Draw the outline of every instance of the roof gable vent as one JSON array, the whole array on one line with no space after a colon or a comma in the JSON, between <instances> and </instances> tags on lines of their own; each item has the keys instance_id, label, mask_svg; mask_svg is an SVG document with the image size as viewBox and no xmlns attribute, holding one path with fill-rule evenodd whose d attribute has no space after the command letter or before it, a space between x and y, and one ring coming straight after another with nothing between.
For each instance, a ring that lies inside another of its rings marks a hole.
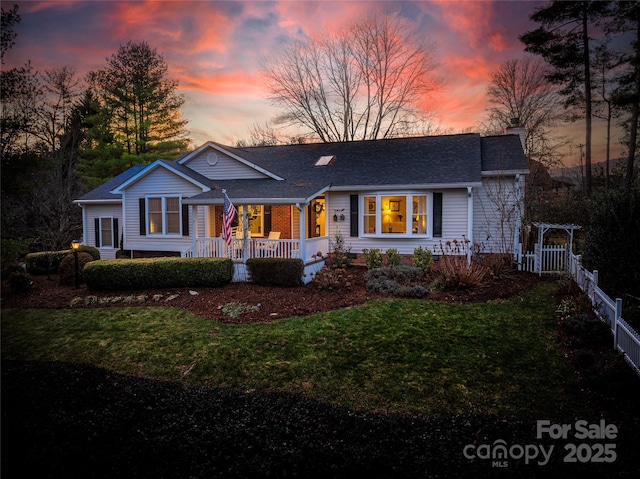
<instances>
[{"instance_id":1,"label":"roof gable vent","mask_svg":"<svg viewBox=\"0 0 640 479\"><path fill-rule=\"evenodd\" d=\"M335 161L336 157L337 156L331 155L327 155L329 156L322 156L316 161L315 165L316 167L327 166L331 164Z\"/></svg>"}]
</instances>

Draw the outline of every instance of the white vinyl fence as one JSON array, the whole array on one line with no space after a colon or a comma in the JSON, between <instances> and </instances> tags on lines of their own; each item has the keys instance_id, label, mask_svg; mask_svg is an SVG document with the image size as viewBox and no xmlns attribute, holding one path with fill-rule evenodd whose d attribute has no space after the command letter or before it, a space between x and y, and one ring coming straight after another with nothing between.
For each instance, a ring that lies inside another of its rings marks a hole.
<instances>
[{"instance_id":1,"label":"white vinyl fence","mask_svg":"<svg viewBox=\"0 0 640 479\"><path fill-rule=\"evenodd\" d=\"M519 270L543 274L560 272L570 274L581 290L585 292L590 299L599 318L610 326L614 340L614 348L623 353L625 359L640 376L640 336L622 317L622 299L612 300L598 285L598 271L590 272L582 266L580 255L574 255L569 249L567 245L543 245L535 244L533 252L519 253L516 258Z\"/></svg>"},{"instance_id":2,"label":"white vinyl fence","mask_svg":"<svg viewBox=\"0 0 640 479\"><path fill-rule=\"evenodd\" d=\"M582 291L586 293L590 299L599 318L609 325L613 335L614 343L614 348L622 353L625 359L640 376L640 336L622 317L622 299L612 300L598 285L598 271L590 272L581 265L581 256L570 254L569 272Z\"/></svg>"},{"instance_id":3,"label":"white vinyl fence","mask_svg":"<svg viewBox=\"0 0 640 479\"><path fill-rule=\"evenodd\" d=\"M540 275L544 273L551 273L568 272L568 266L567 257L569 249L567 245L544 245L534 244L534 252L518 253L517 261L519 270L538 273Z\"/></svg>"}]
</instances>

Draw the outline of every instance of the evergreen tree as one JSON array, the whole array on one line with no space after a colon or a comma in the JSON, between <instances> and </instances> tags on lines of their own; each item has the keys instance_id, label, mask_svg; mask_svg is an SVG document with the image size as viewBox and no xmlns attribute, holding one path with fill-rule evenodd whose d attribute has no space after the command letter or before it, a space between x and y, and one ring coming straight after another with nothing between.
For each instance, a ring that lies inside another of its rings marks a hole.
<instances>
[{"instance_id":1,"label":"evergreen tree","mask_svg":"<svg viewBox=\"0 0 640 479\"><path fill-rule=\"evenodd\" d=\"M109 119L109 134L105 139L104 130L94 135L94 140L107 140L107 145L121 149L123 158L128 165L150 162L161 156L165 158L175 157L186 148L189 142L185 128L187 122L181 118L180 109L184 103L184 97L176 92L178 81L167 78L168 67L161 54L144 42L137 43L129 42L107 59L107 66L103 69L89 74L88 79L93 86L102 111L94 124L103 129L105 119ZM104 144L98 147L105 149Z\"/></svg>"},{"instance_id":2,"label":"evergreen tree","mask_svg":"<svg viewBox=\"0 0 640 479\"><path fill-rule=\"evenodd\" d=\"M594 25L610 14L610 1L554 1L547 5L537 9L530 18L541 25L538 29L526 33L519 38L526 44L526 51L542 56L554 69L547 77L552 82L562 86L561 92L565 97L565 107L580 108L580 115L575 118L584 117L585 121L585 189L588 195L591 191L592 103L591 44L590 32Z\"/></svg>"}]
</instances>

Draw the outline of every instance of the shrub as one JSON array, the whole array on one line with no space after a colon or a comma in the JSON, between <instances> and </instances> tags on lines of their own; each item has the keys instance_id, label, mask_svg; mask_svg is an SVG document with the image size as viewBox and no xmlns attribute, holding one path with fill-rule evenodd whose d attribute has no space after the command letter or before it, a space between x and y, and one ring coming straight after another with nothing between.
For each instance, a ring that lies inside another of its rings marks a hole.
<instances>
[{"instance_id":1,"label":"shrub","mask_svg":"<svg viewBox=\"0 0 640 479\"><path fill-rule=\"evenodd\" d=\"M28 253L31 240L28 240L5 238L0 239L0 246L1 260L3 267L5 265L23 258Z\"/></svg>"},{"instance_id":2,"label":"shrub","mask_svg":"<svg viewBox=\"0 0 640 479\"><path fill-rule=\"evenodd\" d=\"M115 260L103 260L90 262L83 268L83 275L89 289L98 290L148 289L176 287L220 286L231 282L233 271L233 265L231 259L223 258L187 258L164 257L160 258L131 259L127 261Z\"/></svg>"},{"instance_id":3,"label":"shrub","mask_svg":"<svg viewBox=\"0 0 640 479\"><path fill-rule=\"evenodd\" d=\"M407 265L401 265L396 267L384 267L372 269L367 272L365 276L366 288L372 291L388 293L395 296L412 297L421 297L427 294L428 290L420 283L423 279L424 275L423 271L419 268Z\"/></svg>"},{"instance_id":4,"label":"shrub","mask_svg":"<svg viewBox=\"0 0 640 479\"><path fill-rule=\"evenodd\" d=\"M63 258L58 267L58 273L60 284L68 286L71 286L75 283L76 271L74 254L69 254ZM78 253L78 275L81 283L85 283L82 277L82 270L85 264L95 261L89 253Z\"/></svg>"},{"instance_id":5,"label":"shrub","mask_svg":"<svg viewBox=\"0 0 640 479\"><path fill-rule=\"evenodd\" d=\"M347 266L352 262L349 256L351 250L351 246L347 248L344 242L344 238L342 234L338 232L335 236L334 242L333 255L333 261L335 265L339 268L343 268Z\"/></svg>"},{"instance_id":6,"label":"shrub","mask_svg":"<svg viewBox=\"0 0 640 479\"><path fill-rule=\"evenodd\" d=\"M626 294L640 298L640 244L640 192L637 188L626 192L623 188L613 188L600 191L589 201L590 211L588 223L585 228L587 234L584 243L583 265L590 270L599 270L599 286L605 290L608 295L622 297Z\"/></svg>"},{"instance_id":7,"label":"shrub","mask_svg":"<svg viewBox=\"0 0 640 479\"><path fill-rule=\"evenodd\" d=\"M71 248L67 250L55 251L46 251L30 253L26 255L25 260L27 272L31 274L49 274L57 272L61 260L71 252Z\"/></svg>"},{"instance_id":8,"label":"shrub","mask_svg":"<svg viewBox=\"0 0 640 479\"><path fill-rule=\"evenodd\" d=\"M247 313L256 312L260 310L260 305L250 305L246 303L231 302L227 303L220 308L223 314L232 318L236 318L242 315Z\"/></svg>"},{"instance_id":9,"label":"shrub","mask_svg":"<svg viewBox=\"0 0 640 479\"><path fill-rule=\"evenodd\" d=\"M325 266L319 271L315 275L313 279L313 284L316 284L322 290L351 290L351 283L346 272L343 268L339 268L335 266Z\"/></svg>"},{"instance_id":10,"label":"shrub","mask_svg":"<svg viewBox=\"0 0 640 479\"><path fill-rule=\"evenodd\" d=\"M30 288L33 283L30 275L23 269L20 271L15 270L9 273L8 279L11 290L14 293L21 293L25 292Z\"/></svg>"},{"instance_id":11,"label":"shrub","mask_svg":"<svg viewBox=\"0 0 640 479\"><path fill-rule=\"evenodd\" d=\"M58 268L59 282L62 285L75 285L75 261L74 254L69 254L62 259ZM78 252L78 258L79 280L80 284L84 282L83 277L83 267L88 263L94 261L94 257L90 254L86 252Z\"/></svg>"},{"instance_id":12,"label":"shrub","mask_svg":"<svg viewBox=\"0 0 640 479\"><path fill-rule=\"evenodd\" d=\"M402 264L402 258L397 249L395 248L389 248L386 252L387 261L387 265L390 267L396 267Z\"/></svg>"},{"instance_id":13,"label":"shrub","mask_svg":"<svg viewBox=\"0 0 640 479\"><path fill-rule=\"evenodd\" d=\"M433 266L433 255L430 249L424 249L420 246L414 249L413 260L415 266L419 268L425 273L429 272Z\"/></svg>"},{"instance_id":14,"label":"shrub","mask_svg":"<svg viewBox=\"0 0 640 479\"><path fill-rule=\"evenodd\" d=\"M376 248L369 249L365 248L363 251L363 256L368 269L373 269L380 268L382 264L382 254L380 249Z\"/></svg>"},{"instance_id":15,"label":"shrub","mask_svg":"<svg viewBox=\"0 0 640 479\"><path fill-rule=\"evenodd\" d=\"M442 255L438 264L443 287L450 289L467 289L476 287L482 283L488 273L488 269L484 266L474 260L469 263L466 256L446 255Z\"/></svg>"},{"instance_id":16,"label":"shrub","mask_svg":"<svg viewBox=\"0 0 640 479\"><path fill-rule=\"evenodd\" d=\"M101 259L99 250L95 247L87 245L81 245L78 249L78 253L82 252L90 254L94 260L99 260Z\"/></svg>"},{"instance_id":17,"label":"shrub","mask_svg":"<svg viewBox=\"0 0 640 479\"><path fill-rule=\"evenodd\" d=\"M249 258L246 263L250 276L251 281L257 284L265 285L284 286L299 286L302 282L302 275L304 271L304 262L300 259L274 258Z\"/></svg>"},{"instance_id":18,"label":"shrub","mask_svg":"<svg viewBox=\"0 0 640 479\"><path fill-rule=\"evenodd\" d=\"M506 253L490 253L486 254L478 255L478 261L487 268L491 275L497 278L514 269L514 263L510 254Z\"/></svg>"}]
</instances>

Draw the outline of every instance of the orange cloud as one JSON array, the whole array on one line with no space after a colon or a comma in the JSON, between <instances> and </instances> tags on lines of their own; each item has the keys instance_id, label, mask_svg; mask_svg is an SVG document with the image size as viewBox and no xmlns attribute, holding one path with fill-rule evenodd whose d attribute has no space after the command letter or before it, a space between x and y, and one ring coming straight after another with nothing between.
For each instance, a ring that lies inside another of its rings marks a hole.
<instances>
[{"instance_id":1,"label":"orange cloud","mask_svg":"<svg viewBox=\"0 0 640 479\"><path fill-rule=\"evenodd\" d=\"M179 2L163 2L149 0L141 2L115 2L113 7L108 14L108 22L113 24L112 37L120 39L127 38L136 41L147 40L158 46L161 50L193 54L212 49L225 50L226 44L223 39L229 35L233 26L233 22L212 4L196 2L198 8L190 11L187 4Z\"/></svg>"},{"instance_id":2,"label":"orange cloud","mask_svg":"<svg viewBox=\"0 0 640 479\"><path fill-rule=\"evenodd\" d=\"M456 33L461 40L465 40L471 48L481 48L488 44L492 49L500 51L504 48L504 43L500 38L500 33L493 31L494 27L494 14L492 2L466 1L437 0L430 3L438 6L446 26Z\"/></svg>"}]
</instances>

